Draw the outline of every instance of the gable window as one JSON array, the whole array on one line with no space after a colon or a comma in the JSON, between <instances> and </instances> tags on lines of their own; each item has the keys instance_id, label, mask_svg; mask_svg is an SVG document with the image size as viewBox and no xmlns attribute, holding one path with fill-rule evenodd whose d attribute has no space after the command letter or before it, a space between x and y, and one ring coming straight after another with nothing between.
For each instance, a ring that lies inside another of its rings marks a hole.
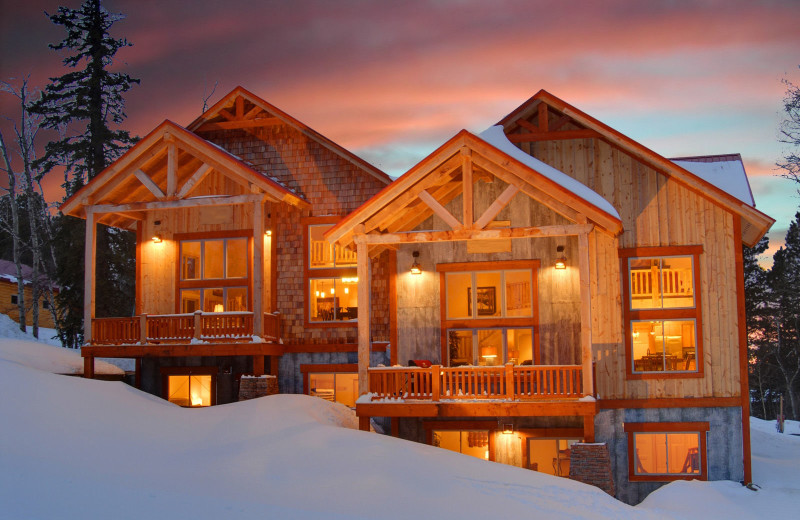
<instances>
[{"instance_id":1,"label":"gable window","mask_svg":"<svg viewBox=\"0 0 800 520\"><path fill-rule=\"evenodd\" d=\"M441 305L443 329L443 358L449 366L473 365L484 366L498 366L509 362L515 364L535 364L538 352L538 336L537 285L536 280L538 261L511 261L507 262L477 262L439 265L442 300Z\"/></svg>"},{"instance_id":2,"label":"gable window","mask_svg":"<svg viewBox=\"0 0 800 520\"><path fill-rule=\"evenodd\" d=\"M628 438L629 481L666 481L686 479L707 480L707 455L706 439L709 428L709 422L696 422L692 423L625 423L624 428Z\"/></svg>"},{"instance_id":3,"label":"gable window","mask_svg":"<svg viewBox=\"0 0 800 520\"><path fill-rule=\"evenodd\" d=\"M200 310L207 312L229 312L246 311L250 310L249 293L251 266L247 234L238 233L227 236L179 240L179 312L190 313Z\"/></svg>"},{"instance_id":4,"label":"gable window","mask_svg":"<svg viewBox=\"0 0 800 520\"><path fill-rule=\"evenodd\" d=\"M625 249L620 251L624 271L623 284L626 331L627 375L632 378L673 376L682 377L698 377L702 375L701 348L702 329L701 324L698 261L702 250L699 246Z\"/></svg>"},{"instance_id":5,"label":"gable window","mask_svg":"<svg viewBox=\"0 0 800 520\"><path fill-rule=\"evenodd\" d=\"M333 226L338 217L333 220L329 217L307 219L305 247L306 251L306 259L307 320L308 324L330 325L355 324L358 317L357 283L356 268L356 253L332 244L323 238L324 233Z\"/></svg>"}]
</instances>

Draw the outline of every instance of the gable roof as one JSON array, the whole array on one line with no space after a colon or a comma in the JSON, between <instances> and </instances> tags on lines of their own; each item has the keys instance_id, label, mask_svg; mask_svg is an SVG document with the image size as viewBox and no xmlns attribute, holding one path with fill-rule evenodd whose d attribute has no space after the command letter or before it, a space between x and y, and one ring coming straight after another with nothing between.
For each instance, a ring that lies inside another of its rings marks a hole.
<instances>
[{"instance_id":1,"label":"gable roof","mask_svg":"<svg viewBox=\"0 0 800 520\"><path fill-rule=\"evenodd\" d=\"M602 139L660 172L674 179L700 195L742 217L742 241L751 248L767 232L775 220L754 208L754 204L740 199L724 190L681 165L667 159L646 147L544 90L541 90L498 122L508 133L525 125L524 119L540 109L542 104L562 114L571 124L578 128L560 132L549 132L551 138L573 138L594 137ZM546 138L547 129L531 128L532 136Z\"/></svg>"},{"instance_id":2,"label":"gable roof","mask_svg":"<svg viewBox=\"0 0 800 520\"><path fill-rule=\"evenodd\" d=\"M173 122L166 120L63 203L60 209L64 214L80 217L85 217L85 205L100 205L108 209L99 221L105 224L128 228L132 221L131 213L137 210L147 209L164 202L189 199L192 192L211 171L216 171L233 180L249 193L254 190L274 201L282 201L293 205L308 206L307 202L277 181L262 174L222 148L203 139ZM219 194L224 197L232 194Z\"/></svg>"},{"instance_id":3,"label":"gable roof","mask_svg":"<svg viewBox=\"0 0 800 520\"><path fill-rule=\"evenodd\" d=\"M509 143L507 148L497 136L500 129L490 130L478 137L464 129L325 233L327 240L351 248L356 233L363 233L376 243L395 243L399 241L462 240L473 238L489 238L533 236L540 233L560 231L541 228L514 229L490 229L486 227L516 193L521 192L572 221L582 225L586 219L611 235L622 233L622 224L615 209L597 194L561 172L517 150L523 157L509 148L517 148ZM482 215L472 218L470 178L473 182L495 176L509 186ZM453 231L407 233L433 214L438 214ZM466 189L470 190L469 195L463 198L470 215L459 220L443 207ZM465 226L466 217L473 220Z\"/></svg>"},{"instance_id":4,"label":"gable roof","mask_svg":"<svg viewBox=\"0 0 800 520\"><path fill-rule=\"evenodd\" d=\"M342 158L367 172L385 184L392 182L392 178L382 171L354 154L241 86L237 86L229 93L186 127L189 130L196 133L215 130L238 129L249 129L277 124L287 124Z\"/></svg>"},{"instance_id":5,"label":"gable roof","mask_svg":"<svg viewBox=\"0 0 800 520\"><path fill-rule=\"evenodd\" d=\"M755 207L755 203L740 153L734 154L711 155L673 158L669 159L674 163L749 205Z\"/></svg>"}]
</instances>

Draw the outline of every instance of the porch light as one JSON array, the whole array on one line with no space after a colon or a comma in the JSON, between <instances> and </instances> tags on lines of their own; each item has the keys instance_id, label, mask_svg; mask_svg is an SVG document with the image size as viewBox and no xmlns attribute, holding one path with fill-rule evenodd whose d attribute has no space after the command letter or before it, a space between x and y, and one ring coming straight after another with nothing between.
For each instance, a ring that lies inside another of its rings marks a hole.
<instances>
[{"instance_id":1,"label":"porch light","mask_svg":"<svg viewBox=\"0 0 800 520\"><path fill-rule=\"evenodd\" d=\"M223 312L224 310L223 304L215 304L213 313L214 312Z\"/></svg>"},{"instance_id":2,"label":"porch light","mask_svg":"<svg viewBox=\"0 0 800 520\"><path fill-rule=\"evenodd\" d=\"M560 244L557 248L557 253L558 255L555 262L554 268L561 270L566 269L566 259L564 255L564 246Z\"/></svg>"},{"instance_id":3,"label":"porch light","mask_svg":"<svg viewBox=\"0 0 800 520\"><path fill-rule=\"evenodd\" d=\"M273 236L272 235L272 231L271 229L267 229L265 232L265 235L269 237Z\"/></svg>"},{"instance_id":4,"label":"porch light","mask_svg":"<svg viewBox=\"0 0 800 520\"><path fill-rule=\"evenodd\" d=\"M152 241L155 243L162 243L162 238L160 234L156 234L152 237Z\"/></svg>"},{"instance_id":5,"label":"porch light","mask_svg":"<svg viewBox=\"0 0 800 520\"><path fill-rule=\"evenodd\" d=\"M410 270L411 274L415 275L419 275L423 272L421 266L418 261L419 253L418 251L415 251L411 254L414 258L414 262L412 265Z\"/></svg>"},{"instance_id":6,"label":"porch light","mask_svg":"<svg viewBox=\"0 0 800 520\"><path fill-rule=\"evenodd\" d=\"M505 423L507 424L503 424L502 431L502 433L507 435L513 433L513 424L511 423Z\"/></svg>"}]
</instances>

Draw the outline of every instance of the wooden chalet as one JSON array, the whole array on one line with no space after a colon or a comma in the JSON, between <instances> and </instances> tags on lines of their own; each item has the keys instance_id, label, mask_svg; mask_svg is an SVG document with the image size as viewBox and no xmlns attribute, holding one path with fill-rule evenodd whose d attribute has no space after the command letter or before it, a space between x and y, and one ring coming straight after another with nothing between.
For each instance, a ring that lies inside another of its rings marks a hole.
<instances>
[{"instance_id":1,"label":"wooden chalet","mask_svg":"<svg viewBox=\"0 0 800 520\"><path fill-rule=\"evenodd\" d=\"M358 320L360 397L355 408L365 429L370 417L390 417L394 435L493 460L558 475L567 475L572 447L578 441L606 443L617 497L634 504L668 480L698 478L750 481L747 363L741 245L753 246L774 222L755 208L739 157L666 159L543 90L479 136L463 130L324 234L335 245L356 250L358 280L367 280L372 260L390 251L396 298L391 316L392 367L370 364L371 319ZM359 302L368 301L371 286L359 284Z\"/></svg>"}]
</instances>

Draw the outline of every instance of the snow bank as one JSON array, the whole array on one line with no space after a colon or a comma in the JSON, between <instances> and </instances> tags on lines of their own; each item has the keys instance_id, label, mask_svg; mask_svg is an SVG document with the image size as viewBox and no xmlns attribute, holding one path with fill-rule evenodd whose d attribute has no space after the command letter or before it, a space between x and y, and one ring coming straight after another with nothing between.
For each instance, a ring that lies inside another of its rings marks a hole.
<instances>
[{"instance_id":1,"label":"snow bank","mask_svg":"<svg viewBox=\"0 0 800 520\"><path fill-rule=\"evenodd\" d=\"M83 359L78 351L53 346L22 339L1 339L0 344L0 360L56 374L65 374L82 375L84 366ZM125 370L106 362L95 360L95 373L99 375L124 375Z\"/></svg>"}]
</instances>

